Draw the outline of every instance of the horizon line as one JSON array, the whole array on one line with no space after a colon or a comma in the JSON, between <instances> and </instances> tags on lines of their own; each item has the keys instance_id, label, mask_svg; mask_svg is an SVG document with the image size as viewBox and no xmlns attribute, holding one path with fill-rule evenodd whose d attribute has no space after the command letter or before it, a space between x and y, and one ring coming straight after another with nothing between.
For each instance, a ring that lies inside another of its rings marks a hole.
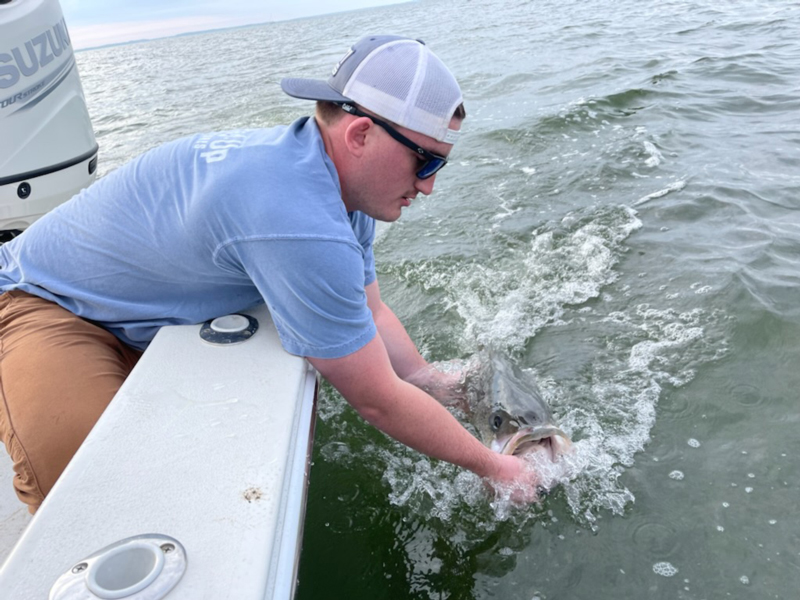
<instances>
[{"instance_id":1,"label":"horizon line","mask_svg":"<svg viewBox=\"0 0 800 600\"><path fill-rule=\"evenodd\" d=\"M284 23L309 19L363 11L409 3L418 1L416 0L395 0L386 4L351 9L290 18L286 19L278 19L226 26L177 33L149 38L142 38L117 42L106 43L98 45L84 47L77 49L72 48L75 53L94 50L127 45L151 42L166 39L204 34L214 32L241 29L266 25L277 23Z\"/></svg>"}]
</instances>

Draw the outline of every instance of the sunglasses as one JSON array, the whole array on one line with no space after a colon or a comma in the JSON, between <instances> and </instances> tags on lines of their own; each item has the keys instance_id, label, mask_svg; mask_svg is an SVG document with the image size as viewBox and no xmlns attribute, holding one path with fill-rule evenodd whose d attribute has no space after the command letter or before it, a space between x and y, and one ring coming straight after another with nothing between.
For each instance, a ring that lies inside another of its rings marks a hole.
<instances>
[{"instance_id":1,"label":"sunglasses","mask_svg":"<svg viewBox=\"0 0 800 600\"><path fill-rule=\"evenodd\" d=\"M344 111L355 116L368 118L377 125L381 127L394 139L416 153L424 162L416 172L416 177L424 180L434 175L447 164L447 158L434 154L427 150L419 146L414 142L400 133L386 122L374 116L364 113L352 105L344 103L339 105Z\"/></svg>"}]
</instances>

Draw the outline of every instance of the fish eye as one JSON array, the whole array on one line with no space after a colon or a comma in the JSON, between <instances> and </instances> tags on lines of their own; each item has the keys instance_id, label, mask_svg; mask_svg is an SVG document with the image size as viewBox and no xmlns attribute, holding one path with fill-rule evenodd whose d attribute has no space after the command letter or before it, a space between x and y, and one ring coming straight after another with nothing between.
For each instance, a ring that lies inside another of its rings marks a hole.
<instances>
[{"instance_id":1,"label":"fish eye","mask_svg":"<svg viewBox=\"0 0 800 600\"><path fill-rule=\"evenodd\" d=\"M503 423L503 419L500 414L494 413L496 414L491 415L489 420L491 428L496 431L500 429Z\"/></svg>"}]
</instances>

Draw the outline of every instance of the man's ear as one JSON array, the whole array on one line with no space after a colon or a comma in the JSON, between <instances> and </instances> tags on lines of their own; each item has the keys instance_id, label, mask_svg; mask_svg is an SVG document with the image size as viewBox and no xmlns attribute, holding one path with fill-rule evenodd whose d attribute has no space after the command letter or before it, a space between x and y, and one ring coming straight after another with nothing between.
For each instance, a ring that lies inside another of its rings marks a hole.
<instances>
[{"instance_id":1,"label":"man's ear","mask_svg":"<svg viewBox=\"0 0 800 600\"><path fill-rule=\"evenodd\" d=\"M345 145L350 153L355 156L359 157L364 153L370 131L374 125L372 121L366 117L360 117L355 119L347 126L344 136Z\"/></svg>"}]
</instances>

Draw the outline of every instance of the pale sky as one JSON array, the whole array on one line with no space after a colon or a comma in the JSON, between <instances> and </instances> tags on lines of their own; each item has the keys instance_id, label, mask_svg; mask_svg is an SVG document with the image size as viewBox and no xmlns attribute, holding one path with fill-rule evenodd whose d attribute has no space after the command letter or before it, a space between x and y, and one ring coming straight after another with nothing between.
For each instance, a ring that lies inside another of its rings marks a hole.
<instances>
[{"instance_id":1,"label":"pale sky","mask_svg":"<svg viewBox=\"0 0 800 600\"><path fill-rule=\"evenodd\" d=\"M141 0L134 2L119 0L60 0L74 50L141 39L150 39L197 31L304 17L398 3L404 0L159 0Z\"/></svg>"}]
</instances>

